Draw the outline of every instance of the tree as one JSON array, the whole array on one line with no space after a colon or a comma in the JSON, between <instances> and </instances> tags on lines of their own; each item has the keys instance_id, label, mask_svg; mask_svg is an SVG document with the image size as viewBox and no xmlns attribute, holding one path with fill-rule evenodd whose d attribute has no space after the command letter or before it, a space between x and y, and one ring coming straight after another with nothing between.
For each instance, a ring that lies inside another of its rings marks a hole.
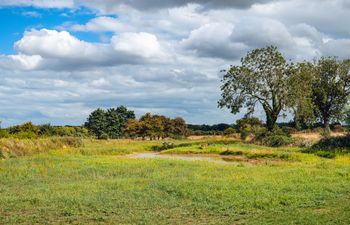
<instances>
[{"instance_id":1,"label":"tree","mask_svg":"<svg viewBox=\"0 0 350 225\"><path fill-rule=\"evenodd\" d=\"M238 113L241 108L245 106L248 110L247 115L253 114L256 104L261 104L266 115L266 125L269 130L273 129L280 113L287 105L289 99L288 96L288 80L291 71L291 67L286 61L280 52L273 46L254 50L248 53L245 57L241 59L241 66L231 66L223 77L221 89L222 93L221 98L218 103L218 106L222 108L225 107L229 108L233 114Z\"/></svg>"},{"instance_id":2,"label":"tree","mask_svg":"<svg viewBox=\"0 0 350 225\"><path fill-rule=\"evenodd\" d=\"M174 136L177 137L183 137L187 136L188 132L186 123L184 119L180 117L178 117L176 118L171 120L167 123L170 123L171 131L170 133Z\"/></svg>"},{"instance_id":3,"label":"tree","mask_svg":"<svg viewBox=\"0 0 350 225\"><path fill-rule=\"evenodd\" d=\"M314 79L312 84L313 98L313 104L315 105L316 111L317 116L320 118L327 133L329 133L330 129L330 122L333 120L341 120L344 116L344 107L348 101L348 97L350 93L350 60L339 61L334 57L323 57L315 63L315 68L313 74Z\"/></svg>"},{"instance_id":4,"label":"tree","mask_svg":"<svg viewBox=\"0 0 350 225\"><path fill-rule=\"evenodd\" d=\"M312 95L313 87L312 88L313 82L313 77L312 75L315 69L313 64L308 62L302 62L294 65L294 70L290 77L289 82L289 90L290 98L289 105L294 115L294 122L297 129L309 127L314 124L316 118L315 117L313 99Z\"/></svg>"},{"instance_id":5,"label":"tree","mask_svg":"<svg viewBox=\"0 0 350 225\"><path fill-rule=\"evenodd\" d=\"M110 138L118 138L124 136L123 131L129 119L134 119L135 115L133 111L129 110L125 106L120 106L116 108L110 108L105 111L105 110L99 108L91 113L84 126L89 129L89 131L95 135L100 139L102 134L106 135Z\"/></svg>"},{"instance_id":6,"label":"tree","mask_svg":"<svg viewBox=\"0 0 350 225\"><path fill-rule=\"evenodd\" d=\"M107 121L106 114L104 110L100 108L98 108L90 114L85 125L85 126L92 134L96 135L97 138L101 138L102 134L106 134Z\"/></svg>"}]
</instances>

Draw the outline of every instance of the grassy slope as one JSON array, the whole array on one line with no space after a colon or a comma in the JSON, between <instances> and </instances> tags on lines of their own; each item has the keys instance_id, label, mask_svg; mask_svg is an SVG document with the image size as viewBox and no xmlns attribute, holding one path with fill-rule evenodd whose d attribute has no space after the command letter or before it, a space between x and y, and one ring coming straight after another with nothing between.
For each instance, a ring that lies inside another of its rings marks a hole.
<instances>
[{"instance_id":1,"label":"grassy slope","mask_svg":"<svg viewBox=\"0 0 350 225\"><path fill-rule=\"evenodd\" d=\"M69 223L94 224L209 224L350 224L350 160L347 155L332 160L320 158L312 155L298 162L287 162L276 165L253 165L249 164L227 165L205 162L193 162L164 159L129 159L102 155L122 152L127 154L134 149L150 150L151 144L142 142L121 143L93 142L86 144L85 150L79 149L80 154L72 154L72 149L57 151L50 155L31 156L8 159L0 162L0 224L32 223L45 224ZM240 148L249 151L247 146Z\"/></svg>"}]
</instances>

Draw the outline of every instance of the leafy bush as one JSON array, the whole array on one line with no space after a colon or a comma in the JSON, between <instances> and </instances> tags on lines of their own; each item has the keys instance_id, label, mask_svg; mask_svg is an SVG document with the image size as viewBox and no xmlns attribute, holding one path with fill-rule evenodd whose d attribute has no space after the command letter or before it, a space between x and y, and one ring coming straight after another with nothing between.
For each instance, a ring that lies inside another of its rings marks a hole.
<instances>
[{"instance_id":1,"label":"leafy bush","mask_svg":"<svg viewBox=\"0 0 350 225\"><path fill-rule=\"evenodd\" d=\"M262 139L262 144L265 145L272 147L277 147L281 146L290 145L294 143L294 142L293 138L289 137L285 135L269 135Z\"/></svg>"},{"instance_id":2,"label":"leafy bush","mask_svg":"<svg viewBox=\"0 0 350 225\"><path fill-rule=\"evenodd\" d=\"M311 147L312 150L317 150L334 151L332 152L339 151L346 151L350 152L350 137L349 135L347 136L343 136L324 138L322 139Z\"/></svg>"},{"instance_id":3,"label":"leafy bush","mask_svg":"<svg viewBox=\"0 0 350 225\"><path fill-rule=\"evenodd\" d=\"M0 138L8 138L10 135L8 131L9 130L1 129L0 132Z\"/></svg>"},{"instance_id":4,"label":"leafy bush","mask_svg":"<svg viewBox=\"0 0 350 225\"><path fill-rule=\"evenodd\" d=\"M108 134L104 133L102 133L98 138L98 139L103 140L108 140Z\"/></svg>"},{"instance_id":5,"label":"leafy bush","mask_svg":"<svg viewBox=\"0 0 350 225\"><path fill-rule=\"evenodd\" d=\"M265 131L265 128L262 127L262 122L257 118L253 117L249 117L247 118L243 118L239 120L237 120L237 128L240 134L242 140L245 140L247 137L252 136L256 136L257 134Z\"/></svg>"},{"instance_id":6,"label":"leafy bush","mask_svg":"<svg viewBox=\"0 0 350 225\"><path fill-rule=\"evenodd\" d=\"M223 133L225 136L229 136L235 134L236 132L236 130L234 128L230 127L226 129L225 129Z\"/></svg>"},{"instance_id":7,"label":"leafy bush","mask_svg":"<svg viewBox=\"0 0 350 225\"><path fill-rule=\"evenodd\" d=\"M254 141L258 143L259 144L266 145L272 147L277 147L281 146L290 145L294 143L294 139L291 136L289 132L289 130L284 130L278 127L276 127L271 131L267 131L259 133L256 137Z\"/></svg>"},{"instance_id":8,"label":"leafy bush","mask_svg":"<svg viewBox=\"0 0 350 225\"><path fill-rule=\"evenodd\" d=\"M31 131L21 131L23 132L19 132L12 135L11 137L21 139L34 139L38 137L39 136L35 133Z\"/></svg>"}]
</instances>

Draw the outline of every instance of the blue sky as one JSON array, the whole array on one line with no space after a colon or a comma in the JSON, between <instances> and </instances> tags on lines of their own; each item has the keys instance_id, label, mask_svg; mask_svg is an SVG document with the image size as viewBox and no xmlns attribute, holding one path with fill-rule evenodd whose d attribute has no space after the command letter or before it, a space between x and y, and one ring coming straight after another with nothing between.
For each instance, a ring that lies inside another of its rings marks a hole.
<instances>
[{"instance_id":1,"label":"blue sky","mask_svg":"<svg viewBox=\"0 0 350 225\"><path fill-rule=\"evenodd\" d=\"M223 122L232 123L244 114L244 110L236 115L232 115L228 110L216 108L220 95L221 70L238 63L240 58L250 50L268 45L276 45L286 58L298 61L314 59L323 56L337 56L341 59L349 58L350 40L350 3L346 0L249 0L183 0L179 1L167 0L132 0L1 0L0 5L0 106L0 118L5 126L31 121L38 123L66 124L75 125L83 124L89 113L98 107L108 108L124 105L134 110L138 116L148 112L163 114L171 117L180 116L186 119L188 123L211 124ZM257 107L256 116L264 119L264 113Z\"/></svg>"}]
</instances>

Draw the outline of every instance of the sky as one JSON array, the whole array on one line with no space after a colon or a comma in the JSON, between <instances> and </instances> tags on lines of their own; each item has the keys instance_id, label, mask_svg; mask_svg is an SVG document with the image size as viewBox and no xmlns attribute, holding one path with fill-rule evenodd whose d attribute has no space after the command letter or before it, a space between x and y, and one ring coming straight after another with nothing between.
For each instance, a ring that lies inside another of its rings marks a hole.
<instances>
[{"instance_id":1,"label":"sky","mask_svg":"<svg viewBox=\"0 0 350 225\"><path fill-rule=\"evenodd\" d=\"M99 107L106 108L123 105L135 111L138 116L148 112L162 114L171 117L181 116L189 123L199 124L230 123L243 116L244 110L236 115L230 114L229 110L217 108L217 102L220 98L220 81L223 74L219 72L237 63L250 50L271 45L276 45L286 58L294 61L311 60L323 56L337 56L341 59L350 57L350 0L146 0L0 0L0 119L4 127L29 121L39 124L48 123L56 125L78 125L83 124L90 112ZM263 118L264 113L257 109L256 116Z\"/></svg>"}]
</instances>

